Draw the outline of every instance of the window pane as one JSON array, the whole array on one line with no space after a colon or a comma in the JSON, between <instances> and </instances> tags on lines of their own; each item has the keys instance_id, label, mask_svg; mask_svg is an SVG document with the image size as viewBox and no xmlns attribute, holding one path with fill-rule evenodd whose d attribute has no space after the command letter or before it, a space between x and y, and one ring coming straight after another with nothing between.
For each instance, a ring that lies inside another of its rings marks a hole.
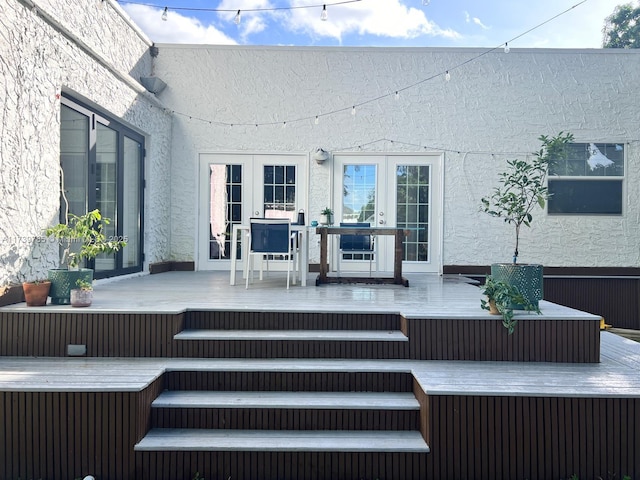
<instances>
[{"instance_id":1,"label":"window pane","mask_svg":"<svg viewBox=\"0 0 640 480\"><path fill-rule=\"evenodd\" d=\"M229 259L233 250L238 255L240 251L239 247L231 249L231 234L233 225L241 223L242 205L242 165L210 164L210 197L209 208L210 212L209 253L209 259Z\"/></svg>"},{"instance_id":2,"label":"window pane","mask_svg":"<svg viewBox=\"0 0 640 480\"><path fill-rule=\"evenodd\" d=\"M117 235L116 227L117 211L117 170L118 148L118 136L116 131L98 122L96 137L96 205L103 216L113 220L109 225L105 225L104 232L108 237ZM115 254L102 254L95 258L95 271L116 269Z\"/></svg>"},{"instance_id":3,"label":"window pane","mask_svg":"<svg viewBox=\"0 0 640 480\"><path fill-rule=\"evenodd\" d=\"M405 227L413 229L410 235L404 241L404 261L429 261L428 254L429 198L430 166L422 166L397 166L396 173L396 197L397 201L396 212L397 227Z\"/></svg>"},{"instance_id":4,"label":"window pane","mask_svg":"<svg viewBox=\"0 0 640 480\"><path fill-rule=\"evenodd\" d=\"M344 190L341 222L368 222L375 225L376 193L376 176L377 174L376 165L344 165L343 174L343 184Z\"/></svg>"},{"instance_id":5,"label":"window pane","mask_svg":"<svg viewBox=\"0 0 640 480\"><path fill-rule=\"evenodd\" d=\"M598 143L573 143L568 146L567 158L557 163L550 166L550 175L563 176L587 176L591 177L614 176L624 176L624 144Z\"/></svg>"},{"instance_id":6,"label":"window pane","mask_svg":"<svg viewBox=\"0 0 640 480\"><path fill-rule=\"evenodd\" d=\"M551 195L548 202L548 214L622 214L622 180L563 180L549 179L549 191Z\"/></svg>"},{"instance_id":7,"label":"window pane","mask_svg":"<svg viewBox=\"0 0 640 480\"><path fill-rule=\"evenodd\" d=\"M140 263L140 232L141 216L140 193L142 154L142 145L138 142L125 136L124 139L124 159L123 166L124 170L123 181L123 204L127 206L123 211L122 234L127 244L123 251L123 268L134 267Z\"/></svg>"}]
</instances>

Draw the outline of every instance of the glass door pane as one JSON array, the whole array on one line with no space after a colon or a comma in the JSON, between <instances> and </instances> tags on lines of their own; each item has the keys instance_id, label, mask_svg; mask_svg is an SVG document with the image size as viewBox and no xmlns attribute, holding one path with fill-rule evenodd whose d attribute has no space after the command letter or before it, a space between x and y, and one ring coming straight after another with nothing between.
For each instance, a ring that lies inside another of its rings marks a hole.
<instances>
[{"instance_id":1,"label":"glass door pane","mask_svg":"<svg viewBox=\"0 0 640 480\"><path fill-rule=\"evenodd\" d=\"M243 176L242 165L226 164L209 164L209 241L208 256L209 260L227 260L231 258L231 252L235 250L236 258L240 258L240 241L233 250L230 245L231 241L233 224L242 224L242 188Z\"/></svg>"},{"instance_id":2,"label":"glass door pane","mask_svg":"<svg viewBox=\"0 0 640 480\"><path fill-rule=\"evenodd\" d=\"M429 261L429 247L428 236L430 225L430 184L431 178L429 165L396 165L396 226L410 229L410 235L405 239L403 261L424 262Z\"/></svg>"},{"instance_id":3,"label":"glass door pane","mask_svg":"<svg viewBox=\"0 0 640 480\"><path fill-rule=\"evenodd\" d=\"M141 249L140 241L141 219L140 191L141 179L142 151L142 145L137 141L125 136L124 138L123 175L123 204L127 206L122 211L122 221L120 222L122 239L128 243L122 252L122 268L127 268L134 267L141 263L140 255Z\"/></svg>"},{"instance_id":4,"label":"glass door pane","mask_svg":"<svg viewBox=\"0 0 640 480\"><path fill-rule=\"evenodd\" d=\"M296 165L263 165L263 196L262 209L265 218L289 218L293 223L297 220L296 197Z\"/></svg>"},{"instance_id":5,"label":"glass door pane","mask_svg":"<svg viewBox=\"0 0 640 480\"><path fill-rule=\"evenodd\" d=\"M88 159L89 155L89 117L62 104L61 111L61 127L60 154L63 176L62 185L61 214L61 221L65 221L64 216L67 206L70 213L81 215L87 212Z\"/></svg>"},{"instance_id":6,"label":"glass door pane","mask_svg":"<svg viewBox=\"0 0 640 480\"><path fill-rule=\"evenodd\" d=\"M373 164L346 164L343 168L343 196L340 222L354 223L359 222L367 222L374 226L376 221L377 183L377 165Z\"/></svg>"},{"instance_id":7,"label":"glass door pane","mask_svg":"<svg viewBox=\"0 0 640 480\"><path fill-rule=\"evenodd\" d=\"M107 237L117 237L117 161L118 155L117 132L98 122L96 136L95 195L95 203L103 217L111 218L111 223L105 226L104 232ZM95 259L95 271L116 269L115 255L102 254Z\"/></svg>"}]
</instances>

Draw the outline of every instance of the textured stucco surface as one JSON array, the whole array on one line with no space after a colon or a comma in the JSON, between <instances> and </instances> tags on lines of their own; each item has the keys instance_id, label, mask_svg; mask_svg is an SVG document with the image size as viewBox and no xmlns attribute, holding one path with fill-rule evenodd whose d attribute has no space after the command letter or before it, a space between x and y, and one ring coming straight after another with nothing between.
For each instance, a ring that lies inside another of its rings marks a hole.
<instances>
[{"instance_id":1,"label":"textured stucco surface","mask_svg":"<svg viewBox=\"0 0 640 480\"><path fill-rule=\"evenodd\" d=\"M490 193L507 158L522 157L540 147L538 136L570 131L578 142L624 142L627 156L624 216L548 216L545 211L537 213L531 230L525 229L521 237L520 262L539 262L549 266L640 266L639 180L640 170L637 81L640 76L640 52L625 50L513 50L508 54L498 51L484 55L481 49L424 49L192 46L160 44L155 72L169 84L161 99L176 112L172 146L172 251L174 258L194 260L196 244L198 154L219 152L260 153L296 152L310 154L318 145L334 153L356 151L385 152L444 151L443 264L478 265L510 260L514 241L512 228L479 212L480 198ZM312 215L331 202L332 163L319 166L310 160L309 210ZM350 106L381 96L387 97L358 108L356 116L350 115ZM324 117L315 126L313 116L347 108L343 111ZM447 82L441 74L450 68L451 80ZM232 128L215 123L235 123ZM398 100L392 93L402 89ZM388 138L395 143L374 141Z\"/></svg>"},{"instance_id":2,"label":"textured stucco surface","mask_svg":"<svg viewBox=\"0 0 640 480\"><path fill-rule=\"evenodd\" d=\"M0 285L44 277L48 268L56 267L58 262L58 246L42 240L42 231L49 225L57 222L59 209L59 177L60 109L59 94L63 91L117 118L146 136L146 246L147 262L168 258L169 240L169 178L165 173L169 168L171 117L158 107L158 102L138 84L139 75L150 75L152 62L148 51L150 44L118 14L120 7L108 1L99 9L97 1L82 9L72 0L37 0L35 9L23 2L9 0L0 2L0 167Z\"/></svg>"}]
</instances>

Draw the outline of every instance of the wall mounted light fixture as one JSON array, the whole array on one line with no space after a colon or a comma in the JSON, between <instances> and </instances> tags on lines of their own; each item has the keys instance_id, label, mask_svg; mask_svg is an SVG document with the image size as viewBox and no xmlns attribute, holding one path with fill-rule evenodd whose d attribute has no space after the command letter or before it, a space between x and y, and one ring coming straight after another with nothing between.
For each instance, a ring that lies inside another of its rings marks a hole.
<instances>
[{"instance_id":1,"label":"wall mounted light fixture","mask_svg":"<svg viewBox=\"0 0 640 480\"><path fill-rule=\"evenodd\" d=\"M321 165L322 164L327 160L330 158L330 153L319 147L318 147L314 154L313 153L313 157L317 164Z\"/></svg>"}]
</instances>

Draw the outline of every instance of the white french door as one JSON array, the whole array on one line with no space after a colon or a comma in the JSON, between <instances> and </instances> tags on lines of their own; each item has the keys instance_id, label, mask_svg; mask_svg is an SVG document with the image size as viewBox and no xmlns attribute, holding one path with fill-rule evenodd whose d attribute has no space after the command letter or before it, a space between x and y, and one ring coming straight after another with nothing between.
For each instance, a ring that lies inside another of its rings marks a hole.
<instances>
[{"instance_id":1,"label":"white french door","mask_svg":"<svg viewBox=\"0 0 640 480\"><path fill-rule=\"evenodd\" d=\"M335 192L334 202L335 218L334 223L368 222L373 226L403 227L411 231L405 241L403 256L403 272L426 272L441 273L441 202L441 155L334 154ZM379 236L375 238L377 259L374 263L380 272L393 272L393 236ZM340 260L342 271L364 271L369 269L369 259L360 255L342 254ZM334 247L331 265L336 266L340 252Z\"/></svg>"},{"instance_id":2,"label":"white french door","mask_svg":"<svg viewBox=\"0 0 640 480\"><path fill-rule=\"evenodd\" d=\"M248 224L251 217L281 218L286 217L295 222L299 210L305 209L307 201L307 172L306 168L308 157L304 155L296 155L200 154L199 171L198 254L197 270L229 270L232 254L242 262L240 241L237 245L231 245L233 224Z\"/></svg>"}]
</instances>

